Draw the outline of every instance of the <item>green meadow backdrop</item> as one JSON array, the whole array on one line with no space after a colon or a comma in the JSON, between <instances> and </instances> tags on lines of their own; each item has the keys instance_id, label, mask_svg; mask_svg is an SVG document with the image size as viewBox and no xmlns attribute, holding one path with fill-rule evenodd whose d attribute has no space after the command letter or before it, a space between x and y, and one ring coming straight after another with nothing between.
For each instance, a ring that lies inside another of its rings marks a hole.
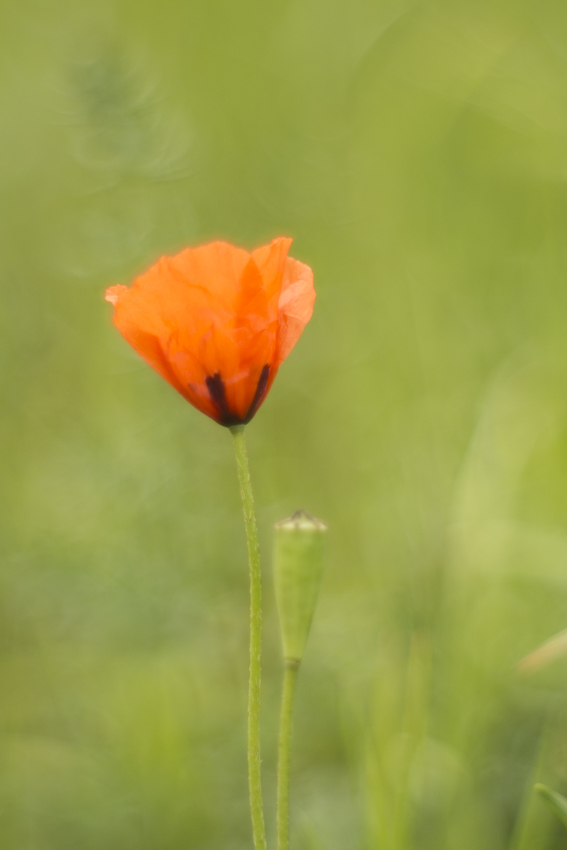
<instances>
[{"instance_id":1,"label":"green meadow backdrop","mask_svg":"<svg viewBox=\"0 0 567 850\"><path fill-rule=\"evenodd\" d=\"M252 249L278 235L293 236L292 255L313 266L318 297L313 318L248 431L265 575L264 767L269 835L273 840L276 737L281 665L271 572L272 524L303 507L329 523L327 562L320 602L299 683L293 759L292 850L562 850L567 834L530 790L535 780L567 792L567 659L528 675L515 670L521 658L567 625L567 7L562 0L205 0L20 0L0 7L0 845L10 850L251 850L245 752L248 616L246 549L230 435L191 407L135 356L112 326L104 287L127 282L162 254L220 237Z\"/></svg>"}]
</instances>

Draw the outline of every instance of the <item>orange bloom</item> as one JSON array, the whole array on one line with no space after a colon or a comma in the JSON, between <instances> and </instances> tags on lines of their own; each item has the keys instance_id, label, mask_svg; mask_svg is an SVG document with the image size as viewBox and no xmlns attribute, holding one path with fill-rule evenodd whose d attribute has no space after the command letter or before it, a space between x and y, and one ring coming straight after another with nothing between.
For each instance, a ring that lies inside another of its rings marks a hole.
<instances>
[{"instance_id":1,"label":"orange bloom","mask_svg":"<svg viewBox=\"0 0 567 850\"><path fill-rule=\"evenodd\" d=\"M311 317L315 296L312 271L309 267L287 256L292 239L279 238L251 253L223 242L215 242L193 249L189 248L172 257L163 257L144 274L136 279L131 288L120 285L107 288L106 299L115 305L114 324L134 349L190 403L223 426L249 423L265 398L281 364L291 351Z\"/></svg>"}]
</instances>

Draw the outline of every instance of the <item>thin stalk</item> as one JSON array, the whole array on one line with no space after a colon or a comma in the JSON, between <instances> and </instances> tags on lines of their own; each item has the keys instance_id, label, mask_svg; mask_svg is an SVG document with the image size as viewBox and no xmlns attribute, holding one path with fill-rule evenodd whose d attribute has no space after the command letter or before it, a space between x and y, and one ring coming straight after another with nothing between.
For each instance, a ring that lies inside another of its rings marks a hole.
<instances>
[{"instance_id":1,"label":"thin stalk","mask_svg":"<svg viewBox=\"0 0 567 850\"><path fill-rule=\"evenodd\" d=\"M285 659L281 709L278 760L277 795L277 850L288 850L289 844L289 783L292 722L292 716L296 682L300 662L296 659Z\"/></svg>"},{"instance_id":2,"label":"thin stalk","mask_svg":"<svg viewBox=\"0 0 567 850\"><path fill-rule=\"evenodd\" d=\"M260 559L255 511L243 425L230 427L233 437L244 516L248 549L250 584L250 648L248 710L248 762L250 806L255 850L266 850L266 844L261 779L260 722L261 666L262 595Z\"/></svg>"},{"instance_id":3,"label":"thin stalk","mask_svg":"<svg viewBox=\"0 0 567 850\"><path fill-rule=\"evenodd\" d=\"M546 838L549 831L553 828L553 824L534 792L534 784L541 780L545 781L549 776L549 769L555 748L553 716L549 709L544 720L532 768L524 789L524 794L516 824L509 846L509 850L530 850L530 848L547 846Z\"/></svg>"}]
</instances>

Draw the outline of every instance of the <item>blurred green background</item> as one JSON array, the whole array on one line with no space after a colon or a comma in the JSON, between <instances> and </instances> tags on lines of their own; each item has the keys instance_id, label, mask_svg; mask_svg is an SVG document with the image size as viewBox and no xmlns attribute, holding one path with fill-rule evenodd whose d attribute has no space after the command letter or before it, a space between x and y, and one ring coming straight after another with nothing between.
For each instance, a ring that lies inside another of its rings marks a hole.
<instances>
[{"instance_id":1,"label":"blurred green background","mask_svg":"<svg viewBox=\"0 0 567 850\"><path fill-rule=\"evenodd\" d=\"M567 660L523 677L514 670L521 657L567 625L567 11L564 0L407 0L136 0L20 0L0 7L0 300L2 493L0 515L0 840L3 850L238 850L251 847L246 785L247 587L246 551L230 436L191 407L136 357L112 327L104 287L129 281L161 254L219 237L252 248L279 234L294 236L292 255L313 266L318 296L314 317L248 431L265 572L264 767L269 835L273 838L276 736L281 664L270 568L271 525L301 506L329 522L327 569L299 687L293 761L292 842L298 850L561 850L567 836L529 790L536 779L567 791Z\"/></svg>"}]
</instances>

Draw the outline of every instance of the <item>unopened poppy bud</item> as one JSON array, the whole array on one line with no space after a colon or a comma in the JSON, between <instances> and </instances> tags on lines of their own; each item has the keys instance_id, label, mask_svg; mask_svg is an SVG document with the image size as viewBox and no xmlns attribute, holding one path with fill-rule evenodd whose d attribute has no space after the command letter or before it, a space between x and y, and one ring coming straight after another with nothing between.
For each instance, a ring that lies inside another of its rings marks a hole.
<instances>
[{"instance_id":1,"label":"unopened poppy bud","mask_svg":"<svg viewBox=\"0 0 567 850\"><path fill-rule=\"evenodd\" d=\"M290 517L276 524L274 564L275 590L283 640L284 656L287 661L300 661L306 644L317 600L322 572L324 543L327 526L301 509Z\"/></svg>"}]
</instances>

